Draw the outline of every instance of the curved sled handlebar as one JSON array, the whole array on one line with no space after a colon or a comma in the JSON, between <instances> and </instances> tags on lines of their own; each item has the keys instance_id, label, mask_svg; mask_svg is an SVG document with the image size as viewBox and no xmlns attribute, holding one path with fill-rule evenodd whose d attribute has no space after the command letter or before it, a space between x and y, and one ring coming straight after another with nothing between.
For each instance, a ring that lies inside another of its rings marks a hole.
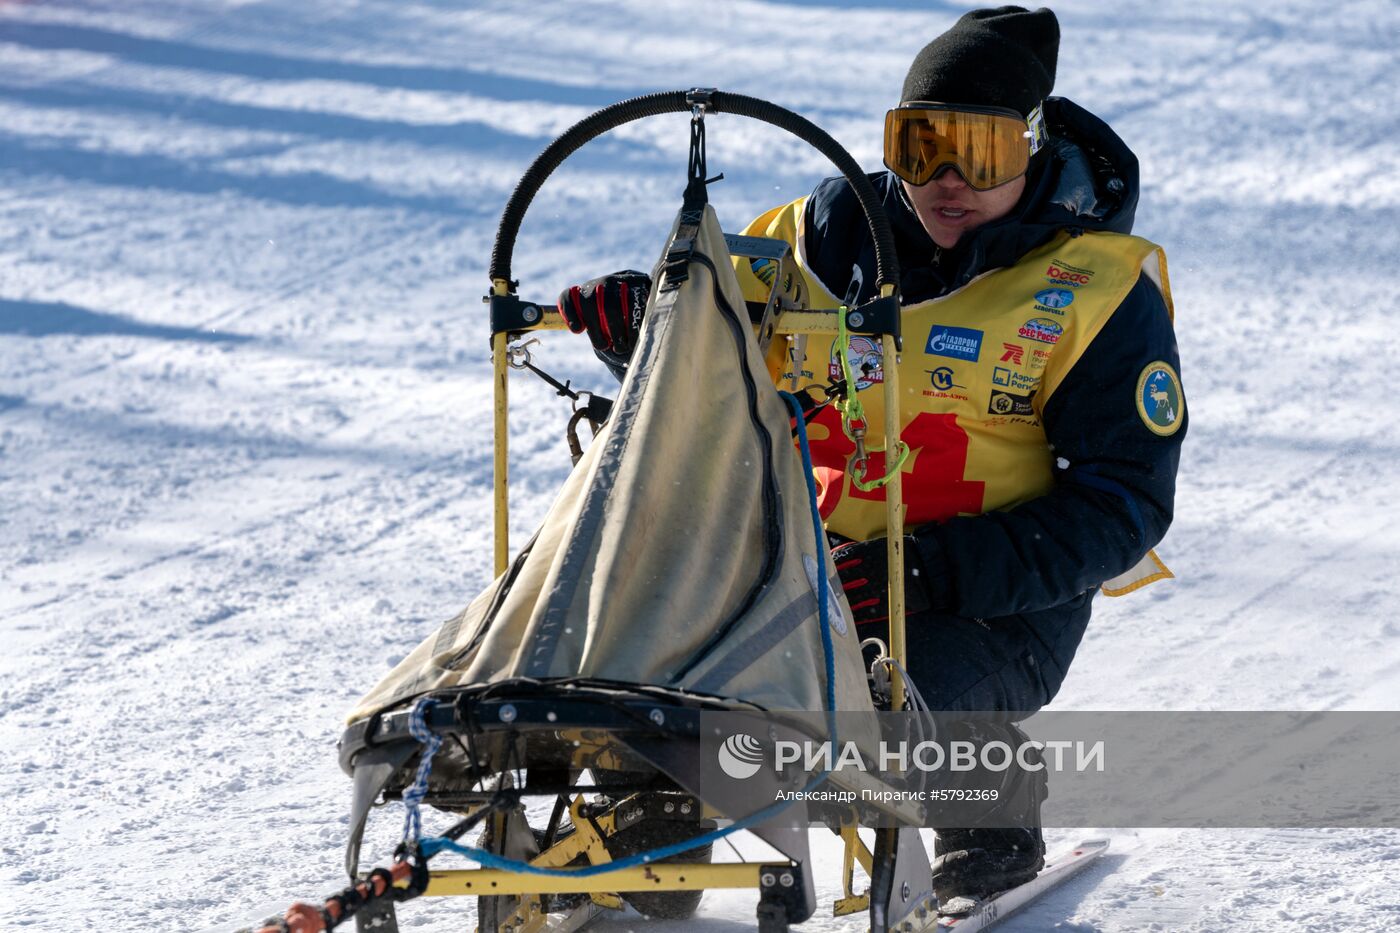
<instances>
[{"instance_id":1,"label":"curved sled handlebar","mask_svg":"<svg viewBox=\"0 0 1400 933\"><path fill-rule=\"evenodd\" d=\"M698 107L714 112L731 113L760 120L796 135L828 157L850 183L865 214L875 246L878 285L897 290L899 274L890 224L869 180L853 157L825 131L796 113L762 99L719 91L703 91L703 105L690 92L678 90L651 94L625 100L597 111L562 133L534 161L519 181L502 215L492 253L490 276L498 294L514 294L516 284L510 278L513 249L525 212L549 175L570 155L597 136L632 121L668 113L690 113Z\"/></svg>"}]
</instances>

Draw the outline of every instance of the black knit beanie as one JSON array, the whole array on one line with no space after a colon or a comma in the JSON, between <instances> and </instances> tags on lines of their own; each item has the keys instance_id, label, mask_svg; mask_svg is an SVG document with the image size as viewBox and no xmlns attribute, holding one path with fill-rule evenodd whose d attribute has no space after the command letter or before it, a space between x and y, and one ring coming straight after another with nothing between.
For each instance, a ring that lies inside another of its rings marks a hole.
<instances>
[{"instance_id":1,"label":"black knit beanie","mask_svg":"<svg viewBox=\"0 0 1400 933\"><path fill-rule=\"evenodd\" d=\"M1053 90L1060 34L1058 21L1052 11L1044 7L1033 12L1013 5L967 12L948 30L924 47L914 60L904 82L901 100L1002 107L1013 109L1026 117Z\"/></svg>"}]
</instances>

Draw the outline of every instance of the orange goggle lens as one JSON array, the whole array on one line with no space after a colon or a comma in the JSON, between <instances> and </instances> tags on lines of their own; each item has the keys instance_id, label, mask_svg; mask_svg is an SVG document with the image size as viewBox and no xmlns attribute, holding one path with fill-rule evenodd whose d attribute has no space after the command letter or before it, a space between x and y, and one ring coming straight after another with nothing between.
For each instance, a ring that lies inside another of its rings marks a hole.
<instances>
[{"instance_id":1,"label":"orange goggle lens","mask_svg":"<svg viewBox=\"0 0 1400 933\"><path fill-rule=\"evenodd\" d=\"M898 176L916 187L928 183L945 166L955 167L971 187L978 190L991 189L1020 177L1027 171L1035 140L1027 120L1013 111L948 109L941 107L915 104L890 110L885 117L884 163Z\"/></svg>"}]
</instances>

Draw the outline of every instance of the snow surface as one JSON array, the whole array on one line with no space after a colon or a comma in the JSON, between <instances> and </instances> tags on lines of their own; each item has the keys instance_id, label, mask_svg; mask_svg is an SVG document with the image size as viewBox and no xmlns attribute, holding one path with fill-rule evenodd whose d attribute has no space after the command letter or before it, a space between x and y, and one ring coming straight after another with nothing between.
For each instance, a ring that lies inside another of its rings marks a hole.
<instances>
[{"instance_id":1,"label":"snow surface","mask_svg":"<svg viewBox=\"0 0 1400 933\"><path fill-rule=\"evenodd\" d=\"M0 664L0 928L178 930L240 920L338 884L349 787L333 751L349 703L487 581L490 562L488 372L482 296L495 221L519 173L554 134L591 110L638 92L703 84L764 96L814 117L868 166L879 166L879 123L914 52L966 8L958 2L895 0L859 10L800 1L697 4L655 0L602 4L199 0L0 1ZM1144 186L1138 231L1168 248L1193 425L1182 465L1176 523L1161 551L1181 578L1120 601L1103 600L1057 706L1068 709L1400 709L1400 452L1393 342L1400 315L1400 95L1395 78L1400 9L1392 0L1056 4L1064 29L1058 90L1108 118L1141 157ZM1006 930L1389 930L1400 928L1400 833L1392 831L1109 831L1114 854ZM632 126L582 151L547 186L524 224L515 269L527 295L546 297L578 278L653 261L683 184L684 117ZM719 116L709 134L717 207L730 230L828 173L817 153L765 126ZM540 385L515 381L514 533L532 529L567 469L562 404ZM541 362L588 386L609 382L579 340L548 340ZM470 903L446 899L402 911L405 930L470 930ZM750 895L710 893L692 929L722 931L751 925ZM399 825L395 812L379 815L369 851L382 860ZM810 929L859 929L863 917L835 923L819 912ZM829 906L835 871L817 875ZM1052 847L1089 833L1051 832Z\"/></svg>"}]
</instances>

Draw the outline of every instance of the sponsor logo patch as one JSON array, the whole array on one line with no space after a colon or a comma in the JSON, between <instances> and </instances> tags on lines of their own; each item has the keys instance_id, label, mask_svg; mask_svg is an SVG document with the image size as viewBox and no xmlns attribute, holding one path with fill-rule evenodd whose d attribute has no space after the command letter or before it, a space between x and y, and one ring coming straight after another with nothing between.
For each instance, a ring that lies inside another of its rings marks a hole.
<instances>
[{"instance_id":1,"label":"sponsor logo patch","mask_svg":"<svg viewBox=\"0 0 1400 933\"><path fill-rule=\"evenodd\" d=\"M1138 411L1146 427L1159 436L1171 436L1179 430L1185 413L1185 402L1178 376L1168 362L1155 361L1144 368L1138 380L1135 400Z\"/></svg>"},{"instance_id":2,"label":"sponsor logo patch","mask_svg":"<svg viewBox=\"0 0 1400 933\"><path fill-rule=\"evenodd\" d=\"M1002 367L994 367L992 379L994 385L1033 394L1040 382L1040 377L1029 375Z\"/></svg>"},{"instance_id":3,"label":"sponsor logo patch","mask_svg":"<svg viewBox=\"0 0 1400 933\"><path fill-rule=\"evenodd\" d=\"M952 368L944 366L928 372L931 378L931 383L935 389L946 391L958 385L954 382L955 374Z\"/></svg>"},{"instance_id":4,"label":"sponsor logo patch","mask_svg":"<svg viewBox=\"0 0 1400 933\"><path fill-rule=\"evenodd\" d=\"M938 325L933 325L925 348L928 354L972 362L978 361L983 334L981 330Z\"/></svg>"},{"instance_id":5,"label":"sponsor logo patch","mask_svg":"<svg viewBox=\"0 0 1400 933\"><path fill-rule=\"evenodd\" d=\"M1043 318L1034 318L1026 322L1019 328L1018 333L1022 338L1052 345L1058 342L1063 333L1063 327L1058 322Z\"/></svg>"},{"instance_id":6,"label":"sponsor logo patch","mask_svg":"<svg viewBox=\"0 0 1400 933\"><path fill-rule=\"evenodd\" d=\"M999 362L1008 362L1018 366L1023 364L1024 348L1016 344L1008 343L1003 343L1003 353L1000 358Z\"/></svg>"},{"instance_id":7,"label":"sponsor logo patch","mask_svg":"<svg viewBox=\"0 0 1400 933\"><path fill-rule=\"evenodd\" d=\"M876 340L866 336L855 335L849 339L848 360L856 382L855 390L860 391L872 385L883 383L882 351L879 344ZM838 380L843 378L838 345L833 342L828 370L829 379Z\"/></svg>"},{"instance_id":8,"label":"sponsor logo patch","mask_svg":"<svg viewBox=\"0 0 1400 933\"><path fill-rule=\"evenodd\" d=\"M1052 260L1045 272L1046 279L1052 285L1073 288L1078 288L1089 284L1094 274L1093 270L1073 266L1058 260Z\"/></svg>"},{"instance_id":9,"label":"sponsor logo patch","mask_svg":"<svg viewBox=\"0 0 1400 933\"><path fill-rule=\"evenodd\" d=\"M1036 310L1059 315L1065 314L1064 309L1074 302L1074 294L1072 290L1061 288L1051 288L1039 291L1034 296Z\"/></svg>"},{"instance_id":10,"label":"sponsor logo patch","mask_svg":"<svg viewBox=\"0 0 1400 933\"><path fill-rule=\"evenodd\" d=\"M932 370L927 370L932 388L923 390L922 397L967 401L969 397L965 392L966 386L960 384L955 381L957 377L955 371L950 367L945 366Z\"/></svg>"},{"instance_id":11,"label":"sponsor logo patch","mask_svg":"<svg viewBox=\"0 0 1400 933\"><path fill-rule=\"evenodd\" d=\"M1032 404L1033 392L1029 394L1022 394L1009 391L994 390L991 394L988 405L988 413L1005 416L1016 415L1034 415L1034 409Z\"/></svg>"}]
</instances>

